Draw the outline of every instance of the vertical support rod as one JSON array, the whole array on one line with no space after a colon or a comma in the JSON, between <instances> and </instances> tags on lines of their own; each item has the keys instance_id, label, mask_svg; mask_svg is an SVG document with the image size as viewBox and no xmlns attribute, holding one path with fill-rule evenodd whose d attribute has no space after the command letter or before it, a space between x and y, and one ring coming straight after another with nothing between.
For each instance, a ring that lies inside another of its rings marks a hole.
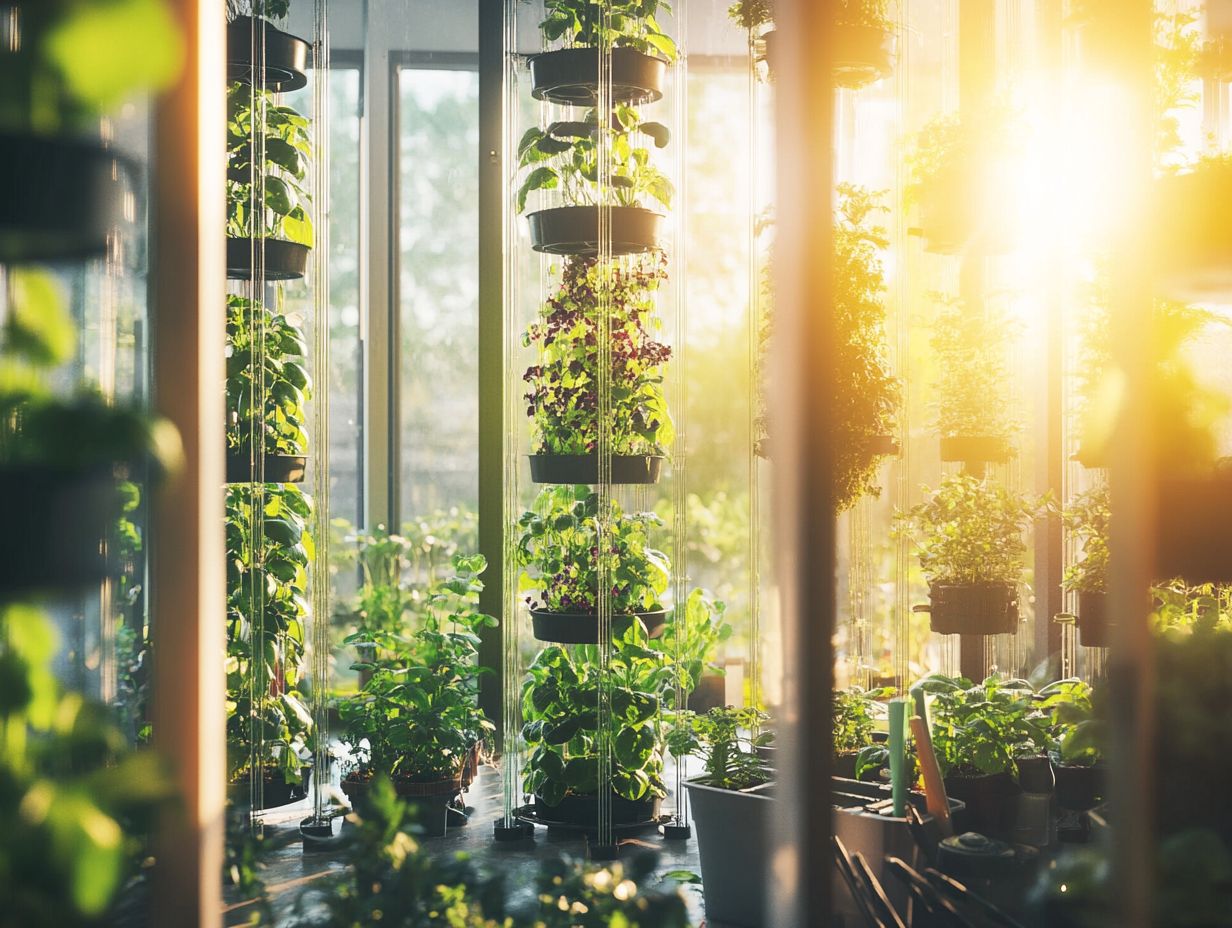
<instances>
[{"instance_id":1,"label":"vertical support rod","mask_svg":"<svg viewBox=\"0 0 1232 928\"><path fill-rule=\"evenodd\" d=\"M782 470L773 490L783 622L784 704L780 728L784 758L765 880L782 891L773 894L770 924L777 926L830 925L832 855L830 845L832 822L828 783L831 771L831 742L817 733L830 731L836 607L836 525L833 495L832 405L835 393L833 356L832 261L817 258L833 254L832 230L833 58L833 4L789 0L776 9L782 72L776 87L777 184L776 301L781 336L776 339L771 409L778 415L771 426Z\"/></svg>"},{"instance_id":2,"label":"vertical support rod","mask_svg":"<svg viewBox=\"0 0 1232 928\"><path fill-rule=\"evenodd\" d=\"M216 4L202 0L175 0L173 7L186 39L186 66L179 80L157 103L154 128L151 218L155 408L178 428L184 442L184 470L155 497L152 545L154 675L152 704L155 745L172 763L181 802L161 821L150 923L191 927L221 925L220 874L222 861L225 769L224 724L224 549L222 488L224 480L224 226L225 106L224 17Z\"/></svg>"}]
</instances>

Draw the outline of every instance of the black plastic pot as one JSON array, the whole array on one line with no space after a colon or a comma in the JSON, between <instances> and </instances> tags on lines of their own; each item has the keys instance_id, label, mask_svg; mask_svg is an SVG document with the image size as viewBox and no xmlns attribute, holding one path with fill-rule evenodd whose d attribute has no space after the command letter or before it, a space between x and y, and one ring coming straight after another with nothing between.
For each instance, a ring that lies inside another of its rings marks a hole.
<instances>
[{"instance_id":1,"label":"black plastic pot","mask_svg":"<svg viewBox=\"0 0 1232 928\"><path fill-rule=\"evenodd\" d=\"M834 69L837 86L852 89L858 89L887 76L892 72L896 55L897 38L894 33L873 26L842 24L834 26Z\"/></svg>"},{"instance_id":2,"label":"black plastic pot","mask_svg":"<svg viewBox=\"0 0 1232 928\"><path fill-rule=\"evenodd\" d=\"M252 83L275 92L286 92L306 86L310 47L307 41L283 31L264 19L241 16L227 24L227 68L228 80Z\"/></svg>"},{"instance_id":3,"label":"black plastic pot","mask_svg":"<svg viewBox=\"0 0 1232 928\"><path fill-rule=\"evenodd\" d=\"M426 783L403 780L394 780L395 793L414 809L416 823L423 828L424 834L429 837L442 837L447 833L450 803L461 793L460 781L454 778ZM342 780L341 787L353 807L363 814L371 784L371 779L357 777L353 774Z\"/></svg>"},{"instance_id":4,"label":"black plastic pot","mask_svg":"<svg viewBox=\"0 0 1232 928\"><path fill-rule=\"evenodd\" d=\"M0 263L20 263L65 260L78 261L104 254L109 234L122 215L123 176L129 171L127 160L96 143L20 132L0 132Z\"/></svg>"},{"instance_id":5,"label":"black plastic pot","mask_svg":"<svg viewBox=\"0 0 1232 928\"><path fill-rule=\"evenodd\" d=\"M1107 647L1110 643L1110 628L1107 616L1107 592L1079 592L1078 597L1077 625L1081 645L1088 647Z\"/></svg>"},{"instance_id":6,"label":"black plastic pot","mask_svg":"<svg viewBox=\"0 0 1232 928\"><path fill-rule=\"evenodd\" d=\"M287 783L280 768L268 767L263 769L262 803L258 810L278 808L303 799L307 796L312 767L305 766L300 768L300 779ZM247 806L251 795L249 782L246 774L239 780L228 785L227 791L231 801L238 805Z\"/></svg>"},{"instance_id":7,"label":"black plastic pot","mask_svg":"<svg viewBox=\"0 0 1232 928\"><path fill-rule=\"evenodd\" d=\"M560 613L537 610L531 610L534 637L539 641L570 644L598 644L598 617L594 614ZM636 617L642 621L652 638L661 632L666 620L666 610L643 613L637 613ZM624 617L613 617L613 623Z\"/></svg>"},{"instance_id":8,"label":"black plastic pot","mask_svg":"<svg viewBox=\"0 0 1232 928\"><path fill-rule=\"evenodd\" d=\"M256 265L263 255L263 279L267 281L284 281L304 278L310 248L303 244L270 238L228 238L226 245L227 275L228 279L249 280L254 279Z\"/></svg>"},{"instance_id":9,"label":"black plastic pot","mask_svg":"<svg viewBox=\"0 0 1232 928\"><path fill-rule=\"evenodd\" d=\"M1157 539L1157 575L1163 577L1181 577L1191 584L1232 582L1232 501L1232 473L1221 472L1206 477L1165 479L1160 482Z\"/></svg>"},{"instance_id":10,"label":"black plastic pot","mask_svg":"<svg viewBox=\"0 0 1232 928\"><path fill-rule=\"evenodd\" d=\"M598 51L594 48L572 48L536 54L529 59L533 98L566 105L595 107L598 99ZM664 59L629 48L613 48L611 55L611 93L613 102L639 105L661 100L667 63Z\"/></svg>"},{"instance_id":11,"label":"black plastic pot","mask_svg":"<svg viewBox=\"0 0 1232 928\"><path fill-rule=\"evenodd\" d=\"M268 484L281 483L300 483L305 480L307 461L306 456L280 455L265 455L263 481ZM252 460L247 455L229 454L226 460L226 482L232 484L240 484L257 482Z\"/></svg>"},{"instance_id":12,"label":"black plastic pot","mask_svg":"<svg viewBox=\"0 0 1232 928\"><path fill-rule=\"evenodd\" d=\"M1020 787L1023 792L1035 794L1053 793L1055 786L1055 781L1053 769L1050 759L1046 754L1019 758L1017 762L1019 776L1018 781Z\"/></svg>"},{"instance_id":13,"label":"black plastic pot","mask_svg":"<svg viewBox=\"0 0 1232 928\"><path fill-rule=\"evenodd\" d=\"M933 583L930 587L930 625L933 632L939 634L978 635L1010 634L1016 632L1019 619L1017 585L1009 583L986 583L959 585Z\"/></svg>"},{"instance_id":14,"label":"black plastic pot","mask_svg":"<svg viewBox=\"0 0 1232 928\"><path fill-rule=\"evenodd\" d=\"M557 806L548 805L539 795L534 796L533 807L537 823L550 827L557 827L585 831L596 831L598 826L598 797L594 795L579 795L570 793L565 796ZM611 799L611 820L613 828L627 828L655 824L659 819L661 800L657 797L652 796L639 800L629 800L613 795Z\"/></svg>"},{"instance_id":15,"label":"black plastic pot","mask_svg":"<svg viewBox=\"0 0 1232 928\"><path fill-rule=\"evenodd\" d=\"M897 440L891 435L878 435L871 438L866 447L867 453L873 457L881 457L896 456L901 453L901 448Z\"/></svg>"},{"instance_id":16,"label":"black plastic pot","mask_svg":"<svg viewBox=\"0 0 1232 928\"><path fill-rule=\"evenodd\" d=\"M958 462L970 464L996 463L1006 461L1011 455L1011 448L1004 439L991 437L948 436L940 438L940 454L942 462Z\"/></svg>"},{"instance_id":17,"label":"black plastic pot","mask_svg":"<svg viewBox=\"0 0 1232 928\"><path fill-rule=\"evenodd\" d=\"M532 482L546 484L578 484L593 485L598 483L598 456L594 455L533 454L529 457ZM611 459L611 483L625 485L657 484L660 480L664 458L657 455L613 455Z\"/></svg>"},{"instance_id":18,"label":"black plastic pot","mask_svg":"<svg viewBox=\"0 0 1232 928\"><path fill-rule=\"evenodd\" d=\"M1054 768L1057 804L1060 808L1073 811L1085 811L1096 807L1103 800L1106 768L1103 764L1084 766L1057 764Z\"/></svg>"},{"instance_id":19,"label":"black plastic pot","mask_svg":"<svg viewBox=\"0 0 1232 928\"><path fill-rule=\"evenodd\" d=\"M955 831L973 831L989 837L1007 839L1012 836L1016 803L1020 790L1008 772L978 776L949 775L943 781L948 796L961 800L966 805L961 817L955 824Z\"/></svg>"},{"instance_id":20,"label":"black plastic pot","mask_svg":"<svg viewBox=\"0 0 1232 928\"><path fill-rule=\"evenodd\" d=\"M110 468L62 469L31 466L0 467L0 522L5 528L0 545L0 597L39 591L71 592L100 582L106 575L107 564L100 550L120 511L116 482Z\"/></svg>"},{"instance_id":21,"label":"black plastic pot","mask_svg":"<svg viewBox=\"0 0 1232 928\"><path fill-rule=\"evenodd\" d=\"M599 206L567 206L541 210L528 214L532 246L536 251L559 255L592 257L599 251ZM660 248L662 216L648 209L630 206L611 206L610 211L611 235L611 251L613 255L644 253Z\"/></svg>"},{"instance_id":22,"label":"black plastic pot","mask_svg":"<svg viewBox=\"0 0 1232 928\"><path fill-rule=\"evenodd\" d=\"M685 781L684 785L688 792L696 830L707 921L745 928L758 928L765 924L767 895L770 885L765 878L766 863L774 846L774 804L772 783L740 791L719 789L694 781Z\"/></svg>"}]
</instances>

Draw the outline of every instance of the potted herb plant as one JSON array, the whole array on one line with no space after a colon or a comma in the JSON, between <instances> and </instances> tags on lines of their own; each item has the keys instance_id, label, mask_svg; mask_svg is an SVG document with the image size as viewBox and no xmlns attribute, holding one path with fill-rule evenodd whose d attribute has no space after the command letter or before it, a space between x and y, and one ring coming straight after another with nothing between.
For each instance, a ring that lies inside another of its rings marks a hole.
<instances>
[{"instance_id":1,"label":"potted herb plant","mask_svg":"<svg viewBox=\"0 0 1232 928\"><path fill-rule=\"evenodd\" d=\"M564 643L597 643L599 560L598 494L584 486L549 487L541 492L536 507L520 517L517 545L518 561L523 570L518 587L527 594L536 639ZM669 585L671 567L665 554L651 546L651 534L662 522L653 512L625 514L613 499L608 557L613 581L610 593L612 615L654 634L660 630L668 616L661 600Z\"/></svg>"},{"instance_id":2,"label":"potted herb plant","mask_svg":"<svg viewBox=\"0 0 1232 928\"><path fill-rule=\"evenodd\" d=\"M608 207L610 222L610 245L613 256L638 253L659 249L662 216L646 206L653 202L670 209L674 189L669 179L652 163L651 150L667 146L670 132L662 123L645 121L638 110L626 104L616 104L609 119L600 120L598 110L589 110L581 121L558 121L543 129L534 126L524 134L518 145L519 169L525 174L516 195L516 211L524 213L530 193L555 189L564 204L527 213L533 249L550 254L584 256L597 254L599 242L599 207ZM599 146L602 139L610 151L610 174L598 177Z\"/></svg>"},{"instance_id":3,"label":"potted herb plant","mask_svg":"<svg viewBox=\"0 0 1232 928\"><path fill-rule=\"evenodd\" d=\"M360 801L375 775L389 776L399 794L419 807L419 820L431 836L445 834L449 805L469 781L482 740L495 728L477 704L479 676L488 671L477 662L480 630L496 625L495 618L478 612L475 605L483 584L478 578L487 565L482 555L454 556L454 576L432 593L420 627L406 633L362 632L348 638L348 643L370 642L378 657L355 666L372 672L361 691L339 704L346 740L359 764L343 779L343 788L353 802Z\"/></svg>"},{"instance_id":4,"label":"potted herb plant","mask_svg":"<svg viewBox=\"0 0 1232 928\"><path fill-rule=\"evenodd\" d=\"M109 232L121 221L124 194L133 163L98 139L99 119L140 91L158 89L173 81L181 66L182 38L168 3L157 0L47 0L10 7L13 18L0 61L0 262L9 263L83 259L104 254ZM109 36L106 51L99 49L99 35Z\"/></svg>"},{"instance_id":5,"label":"potted herb plant","mask_svg":"<svg viewBox=\"0 0 1232 928\"><path fill-rule=\"evenodd\" d=\"M901 404L901 386L890 367L886 332L885 275L880 254L889 244L883 227L876 223L876 215L885 210L877 195L854 185L840 183L834 232L835 264L834 277L835 367L841 374L834 403L834 489L837 512L847 510L862 496L880 492L875 482L881 458L898 450L893 435L897 427L897 412Z\"/></svg>"},{"instance_id":6,"label":"potted herb plant","mask_svg":"<svg viewBox=\"0 0 1232 928\"><path fill-rule=\"evenodd\" d=\"M607 431L612 483L654 483L659 479L664 456L674 440L674 430L663 389L664 369L671 356L671 348L654 338L661 323L655 314L655 293L666 278L665 260L660 256L645 256L622 268L604 265L591 258L571 258L562 263L560 288L542 305L538 319L528 328L523 344L538 348L538 360L525 373L527 413L532 417L534 451L530 457L531 477L536 483L593 484L598 482L597 444L600 430L597 389L599 352L596 343L599 306L595 294L605 290L611 335L611 415L602 427Z\"/></svg>"},{"instance_id":7,"label":"potted herb plant","mask_svg":"<svg viewBox=\"0 0 1232 928\"><path fill-rule=\"evenodd\" d=\"M562 46L533 56L529 60L533 97L565 105L594 105L598 102L599 53L610 53L611 91L613 102L634 105L652 102L661 98L667 65L677 59L676 43L661 28L657 18L660 13L670 13L670 5L662 0L544 0L545 17L539 25L546 44Z\"/></svg>"},{"instance_id":8,"label":"potted herb plant","mask_svg":"<svg viewBox=\"0 0 1232 928\"><path fill-rule=\"evenodd\" d=\"M295 318L271 311L262 304L231 294L227 301L227 482L299 483L304 480L307 462L306 406L310 395L306 340Z\"/></svg>"},{"instance_id":9,"label":"potted herb plant","mask_svg":"<svg viewBox=\"0 0 1232 928\"><path fill-rule=\"evenodd\" d=\"M298 688L304 672L305 630L308 618L307 573L314 549L310 531L311 503L295 486L249 485L229 487L226 494L227 582L227 732L231 793L241 800L253 789L264 808L286 803L304 795L314 722ZM258 789L253 785L258 776L263 783Z\"/></svg>"},{"instance_id":10,"label":"potted herb plant","mask_svg":"<svg viewBox=\"0 0 1232 928\"><path fill-rule=\"evenodd\" d=\"M1102 483L1077 496L1063 512L1063 525L1081 545L1082 557L1066 568L1062 578L1062 586L1068 592L1076 593L1078 598L1077 624L1082 645L1090 647L1105 647L1110 642L1107 612L1107 579L1109 560L1110 493L1108 484Z\"/></svg>"},{"instance_id":11,"label":"potted herb plant","mask_svg":"<svg viewBox=\"0 0 1232 928\"><path fill-rule=\"evenodd\" d=\"M307 119L289 106L277 104L274 93L251 84L235 82L228 87L227 154L227 277L248 280L259 270L267 282L303 278L313 239L313 225L308 210L312 200L306 184L314 151Z\"/></svg>"},{"instance_id":12,"label":"potted herb plant","mask_svg":"<svg viewBox=\"0 0 1232 928\"><path fill-rule=\"evenodd\" d=\"M1040 508L1039 504L992 481L957 472L946 477L928 499L898 516L898 529L914 536L921 569L929 586L930 606L916 608L930 613L932 631L939 634L986 635L1015 633L1018 623L1018 586L1022 579L1026 550L1025 531Z\"/></svg>"},{"instance_id":13,"label":"potted herb plant","mask_svg":"<svg viewBox=\"0 0 1232 928\"><path fill-rule=\"evenodd\" d=\"M886 687L870 690L855 686L842 690L836 690L833 695L832 713L834 768L834 775L847 779L868 779L884 766L887 754L874 747L873 735L875 726L878 701L893 695L893 689Z\"/></svg>"},{"instance_id":14,"label":"potted herb plant","mask_svg":"<svg viewBox=\"0 0 1232 928\"><path fill-rule=\"evenodd\" d=\"M929 707L932 739L948 795L966 803L967 829L992 837L1004 838L1012 835L1016 800L1018 794L1019 758L1045 753L1048 746L1046 717L1035 704L1033 687L1024 680L1004 680L993 675L977 685L966 679L933 674L917 682L912 688L932 698Z\"/></svg>"},{"instance_id":15,"label":"potted herb plant","mask_svg":"<svg viewBox=\"0 0 1232 928\"><path fill-rule=\"evenodd\" d=\"M246 82L274 92L287 92L306 86L310 47L306 41L278 28L271 20L287 18L292 0L227 0L227 70L229 80Z\"/></svg>"},{"instance_id":16,"label":"potted herb plant","mask_svg":"<svg viewBox=\"0 0 1232 928\"><path fill-rule=\"evenodd\" d=\"M1013 436L1017 428L1010 410L1007 362L1010 323L996 306L971 307L956 299L943 297L934 323L931 344L938 368L936 418L942 461L979 465L1007 460L1013 453Z\"/></svg>"},{"instance_id":17,"label":"potted herb plant","mask_svg":"<svg viewBox=\"0 0 1232 928\"><path fill-rule=\"evenodd\" d=\"M1049 753L1052 758L1055 777L1057 803L1062 809L1082 811L1095 807L1102 795L1105 776L1102 748L1104 737L1103 724L1094 711L1093 691L1090 685L1077 679L1055 681L1040 689L1038 707L1049 714Z\"/></svg>"},{"instance_id":18,"label":"potted herb plant","mask_svg":"<svg viewBox=\"0 0 1232 928\"><path fill-rule=\"evenodd\" d=\"M707 918L713 921L750 928L764 924L767 886L764 874L772 846L773 789L770 771L757 749L770 740L762 730L769 717L755 708L722 707L700 715L689 714L687 726L678 728L668 739L674 756L697 755L704 761L703 775L685 781L695 822Z\"/></svg>"}]
</instances>

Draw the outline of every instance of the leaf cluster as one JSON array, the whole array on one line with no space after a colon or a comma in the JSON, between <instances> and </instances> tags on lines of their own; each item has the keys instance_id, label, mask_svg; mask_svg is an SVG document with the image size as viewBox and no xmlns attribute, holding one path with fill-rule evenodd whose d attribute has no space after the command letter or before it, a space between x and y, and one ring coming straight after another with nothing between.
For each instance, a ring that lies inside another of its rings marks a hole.
<instances>
[{"instance_id":1,"label":"leaf cluster","mask_svg":"<svg viewBox=\"0 0 1232 928\"><path fill-rule=\"evenodd\" d=\"M662 122L644 121L638 108L625 104L617 104L603 127L596 109L589 110L581 121L556 121L544 129L533 127L525 132L518 145L518 166L524 177L516 195L516 211L524 213L529 194L536 191L560 190L564 205L644 206L652 200L670 209L674 189L669 179L651 160L652 148L663 149L670 141L670 131ZM607 145L609 174L600 176L600 145Z\"/></svg>"},{"instance_id":2,"label":"leaf cluster","mask_svg":"<svg viewBox=\"0 0 1232 928\"><path fill-rule=\"evenodd\" d=\"M1052 682L1038 691L1037 707L1048 714L1048 732L1050 753L1059 763L1076 766L1090 766L1101 760L1107 736L1105 721L1096 714L1093 691L1090 685L1076 678Z\"/></svg>"},{"instance_id":3,"label":"leaf cluster","mask_svg":"<svg viewBox=\"0 0 1232 928\"><path fill-rule=\"evenodd\" d=\"M1084 593L1106 592L1108 571L1110 559L1109 534L1111 516L1109 484L1101 483L1075 497L1062 514L1062 521L1072 538L1080 543L1082 553L1078 560L1066 567L1062 580L1062 587L1068 591Z\"/></svg>"},{"instance_id":4,"label":"leaf cluster","mask_svg":"<svg viewBox=\"0 0 1232 928\"><path fill-rule=\"evenodd\" d=\"M939 296L939 310L934 321L931 345L938 367L936 428L941 437L968 437L997 438L1009 443L1018 429L1011 411L1008 368L1009 339L1015 328L995 302L972 308L957 298Z\"/></svg>"},{"instance_id":5,"label":"leaf cluster","mask_svg":"<svg viewBox=\"0 0 1232 928\"><path fill-rule=\"evenodd\" d=\"M673 39L663 31L656 17L661 13L671 13L671 5L665 0L544 0L545 17L539 25L545 40L550 43L563 42L567 47L630 48L648 54L656 54L671 62L677 57L677 48Z\"/></svg>"},{"instance_id":6,"label":"leaf cluster","mask_svg":"<svg viewBox=\"0 0 1232 928\"><path fill-rule=\"evenodd\" d=\"M1175 578L1169 581L1155 584L1150 589L1153 602L1151 621L1152 629L1158 634L1175 639L1198 633L1217 630L1232 631L1232 586L1212 584L1189 585L1183 579Z\"/></svg>"},{"instance_id":7,"label":"leaf cluster","mask_svg":"<svg viewBox=\"0 0 1232 928\"><path fill-rule=\"evenodd\" d=\"M308 211L312 199L306 184L314 153L309 120L290 106L278 104L273 93L247 83L235 82L228 86L227 155L227 235L231 238L273 238L313 246L313 223Z\"/></svg>"},{"instance_id":8,"label":"leaf cluster","mask_svg":"<svg viewBox=\"0 0 1232 928\"><path fill-rule=\"evenodd\" d=\"M893 695L893 689L888 687L866 690L855 685L844 690L835 690L833 694L832 713L832 742L835 756L857 752L872 743L872 734L878 717L885 717L879 702Z\"/></svg>"},{"instance_id":9,"label":"leaf cluster","mask_svg":"<svg viewBox=\"0 0 1232 928\"><path fill-rule=\"evenodd\" d=\"M955 473L945 477L935 491L930 491L927 500L896 516L897 530L914 537L921 569L930 585L939 583L957 585L996 582L1017 584L1022 578L1026 552L1025 531L1046 504L1015 492L991 480L964 473Z\"/></svg>"},{"instance_id":10,"label":"leaf cluster","mask_svg":"<svg viewBox=\"0 0 1232 928\"><path fill-rule=\"evenodd\" d=\"M704 764L704 775L698 781L720 789L743 790L769 782L773 774L757 749L771 744L772 735L763 729L769 717L761 710L751 707L715 707L703 714L686 713L684 726L676 728L669 736L669 746L676 757L691 755L701 756Z\"/></svg>"}]
</instances>

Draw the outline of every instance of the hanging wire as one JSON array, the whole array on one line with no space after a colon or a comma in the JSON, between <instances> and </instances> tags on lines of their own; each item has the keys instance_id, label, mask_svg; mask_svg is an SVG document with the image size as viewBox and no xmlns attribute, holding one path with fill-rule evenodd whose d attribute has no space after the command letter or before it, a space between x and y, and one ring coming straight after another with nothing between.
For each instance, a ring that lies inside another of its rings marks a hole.
<instances>
[{"instance_id":1,"label":"hanging wire","mask_svg":"<svg viewBox=\"0 0 1232 928\"><path fill-rule=\"evenodd\" d=\"M749 261L748 306L748 368L754 396L764 396L764 374L760 348L762 321L769 308L763 304L761 256L758 243L759 201L757 181L763 169L760 147L761 99L757 68L757 37L751 27L747 34L748 56L748 123L750 130L747 245ZM761 638L760 563L761 559L760 462L756 443L762 422L759 402L755 399L750 402L748 424L750 439L747 462L749 547L748 610L748 703L756 708L762 706L760 642Z\"/></svg>"},{"instance_id":2,"label":"hanging wire","mask_svg":"<svg viewBox=\"0 0 1232 928\"><path fill-rule=\"evenodd\" d=\"M896 350L895 366L901 387L901 410L898 426L900 453L894 479L894 502L896 509L905 511L910 506L911 496L910 413L912 408L909 315L907 311L908 253L907 223L903 203L906 186L906 167L903 157L895 158L893 201L897 207L892 213L894 249L897 256L893 298L895 318ZM906 692L910 670L911 636L910 541L904 533L895 537L894 553L895 573L895 594L892 641L894 685L901 694ZM906 1L897 4L897 24L900 54L895 77L895 108L896 124L901 130L906 124L905 116L908 102L908 77L911 61L911 46Z\"/></svg>"}]
</instances>

